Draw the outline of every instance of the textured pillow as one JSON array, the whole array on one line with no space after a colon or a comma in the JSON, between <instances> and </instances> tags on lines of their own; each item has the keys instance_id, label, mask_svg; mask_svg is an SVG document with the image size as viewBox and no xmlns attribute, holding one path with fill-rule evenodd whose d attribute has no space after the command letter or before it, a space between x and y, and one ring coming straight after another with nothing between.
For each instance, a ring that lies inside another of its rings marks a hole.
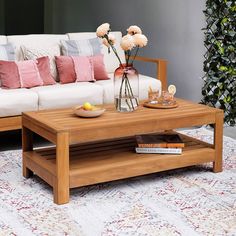
<instances>
[{"instance_id":1,"label":"textured pillow","mask_svg":"<svg viewBox=\"0 0 236 236\"><path fill-rule=\"evenodd\" d=\"M58 44L54 44L56 45L48 46L46 49L45 47L43 48L37 47L37 48L22 46L21 47L24 57L24 59L29 60L34 60L40 57L48 56L49 58L50 64L50 68L52 76L56 79L57 77L57 73L55 61L55 56L59 56L60 54L60 48Z\"/></svg>"},{"instance_id":2,"label":"textured pillow","mask_svg":"<svg viewBox=\"0 0 236 236\"><path fill-rule=\"evenodd\" d=\"M77 56L73 57L72 55L71 59L72 58L74 64L74 68L76 76L76 82L88 82L95 81L94 76L93 66L92 61L89 57L79 57Z\"/></svg>"},{"instance_id":3,"label":"textured pillow","mask_svg":"<svg viewBox=\"0 0 236 236\"><path fill-rule=\"evenodd\" d=\"M92 56L96 55L101 54L102 46L102 45L99 39L97 38L93 38L91 39L72 40L63 40L61 41L62 47L62 51L63 55L70 56Z\"/></svg>"},{"instance_id":4,"label":"textured pillow","mask_svg":"<svg viewBox=\"0 0 236 236\"><path fill-rule=\"evenodd\" d=\"M9 44L0 45L0 60L13 61L15 60L15 55L14 48L12 44L8 43Z\"/></svg>"},{"instance_id":5,"label":"textured pillow","mask_svg":"<svg viewBox=\"0 0 236 236\"><path fill-rule=\"evenodd\" d=\"M94 74L95 80L105 80L109 79L108 75L106 71L103 56L104 58L103 54L98 54L100 55L92 56L90 57L93 63Z\"/></svg>"},{"instance_id":6,"label":"textured pillow","mask_svg":"<svg viewBox=\"0 0 236 236\"><path fill-rule=\"evenodd\" d=\"M41 79L39 71L35 60L29 60L27 61L12 62L8 61L0 61L0 79L2 83L2 87L11 89L20 88L29 88L43 85L43 80Z\"/></svg>"},{"instance_id":7,"label":"textured pillow","mask_svg":"<svg viewBox=\"0 0 236 236\"><path fill-rule=\"evenodd\" d=\"M40 76L41 77L43 81L43 85L52 85L56 83L54 79L51 74L50 70L50 66L49 59L46 55L46 57L42 57L37 59L36 62L39 72Z\"/></svg>"},{"instance_id":8,"label":"textured pillow","mask_svg":"<svg viewBox=\"0 0 236 236\"><path fill-rule=\"evenodd\" d=\"M18 68L15 62L5 61L0 60L0 76L1 86L5 88L9 88L13 89L20 88L21 86L18 72Z\"/></svg>"},{"instance_id":9,"label":"textured pillow","mask_svg":"<svg viewBox=\"0 0 236 236\"><path fill-rule=\"evenodd\" d=\"M67 83L71 83L75 82L76 78L76 74L75 73L73 61L71 57L69 56L56 56L55 59L58 72L60 83L64 84Z\"/></svg>"}]
</instances>

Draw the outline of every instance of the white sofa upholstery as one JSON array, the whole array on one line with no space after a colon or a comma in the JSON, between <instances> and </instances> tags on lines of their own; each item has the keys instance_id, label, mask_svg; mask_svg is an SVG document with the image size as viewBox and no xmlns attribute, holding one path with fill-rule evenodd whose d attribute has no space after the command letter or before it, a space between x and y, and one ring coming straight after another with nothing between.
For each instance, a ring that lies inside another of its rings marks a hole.
<instances>
[{"instance_id":1,"label":"white sofa upholstery","mask_svg":"<svg viewBox=\"0 0 236 236\"><path fill-rule=\"evenodd\" d=\"M113 72L120 64L112 51L109 55L108 52L107 47L103 46L104 61L106 69L111 79L109 80L97 81L93 83L85 82L66 84L59 84L39 87L35 87L30 89L13 89L15 90L0 89L0 117L18 116L23 112L32 110L56 108L62 108L71 107L78 104L81 104L88 101L94 104L105 104L114 102L113 93ZM96 37L96 33L70 33L62 35L49 35L45 34L41 35L27 35L5 36L0 36L0 44L11 43L15 46L16 54L16 60L23 60L23 55L20 48L22 45L28 47L43 48L47 49L48 47L57 45L60 48L60 40L73 39L75 40ZM161 82L155 78L147 77L149 76L140 75L140 84L139 88L140 92L140 99L144 99L147 98L148 92L148 87L150 86L161 89ZM116 37L116 47L119 54L123 61L125 61L124 53L120 47L119 43L122 36L120 32L112 32Z\"/></svg>"},{"instance_id":2,"label":"white sofa upholstery","mask_svg":"<svg viewBox=\"0 0 236 236\"><path fill-rule=\"evenodd\" d=\"M103 88L95 83L84 82L79 83L61 84L57 83L56 85L36 87L29 89L38 95L38 108L41 109L62 108L71 107L89 101L93 104L103 104Z\"/></svg>"},{"instance_id":3,"label":"white sofa upholstery","mask_svg":"<svg viewBox=\"0 0 236 236\"><path fill-rule=\"evenodd\" d=\"M6 44L7 42L7 37L5 36L1 36L0 34L0 44Z\"/></svg>"},{"instance_id":4,"label":"white sofa upholstery","mask_svg":"<svg viewBox=\"0 0 236 236\"><path fill-rule=\"evenodd\" d=\"M27 89L21 88L23 89L11 89L13 90L0 89L0 117L4 117L11 116L20 115L24 111L31 111L38 110L38 94L33 91Z\"/></svg>"}]
</instances>

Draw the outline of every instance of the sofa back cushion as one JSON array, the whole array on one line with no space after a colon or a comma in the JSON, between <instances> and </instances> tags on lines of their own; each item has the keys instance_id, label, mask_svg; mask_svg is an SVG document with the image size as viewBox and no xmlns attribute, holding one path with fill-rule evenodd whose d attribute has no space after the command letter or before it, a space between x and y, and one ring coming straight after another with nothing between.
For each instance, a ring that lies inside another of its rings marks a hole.
<instances>
[{"instance_id":1,"label":"sofa back cushion","mask_svg":"<svg viewBox=\"0 0 236 236\"><path fill-rule=\"evenodd\" d=\"M102 46L100 39L96 38L91 38L89 39L70 40L63 40L61 41L62 51L63 55L70 56L92 56L96 55L101 54Z\"/></svg>"},{"instance_id":2,"label":"sofa back cushion","mask_svg":"<svg viewBox=\"0 0 236 236\"><path fill-rule=\"evenodd\" d=\"M92 61L90 58L91 57L81 56L72 56L73 64L74 64L74 68L76 76L76 82L93 82L95 81L94 77L94 73Z\"/></svg>"},{"instance_id":3,"label":"sofa back cushion","mask_svg":"<svg viewBox=\"0 0 236 236\"><path fill-rule=\"evenodd\" d=\"M104 56L103 54L100 54L90 57L93 63L93 67L94 71L95 80L105 80L109 79L109 77L106 71L104 63Z\"/></svg>"},{"instance_id":4,"label":"sofa back cushion","mask_svg":"<svg viewBox=\"0 0 236 236\"><path fill-rule=\"evenodd\" d=\"M73 61L71 57L69 56L56 56L55 59L58 72L59 78L60 83L62 84L71 83L75 82L76 78L76 74L75 73Z\"/></svg>"},{"instance_id":5,"label":"sofa back cushion","mask_svg":"<svg viewBox=\"0 0 236 236\"><path fill-rule=\"evenodd\" d=\"M48 85L54 84L56 83L53 78L50 74L49 63L49 61L47 57L41 57L36 60L16 61L18 62L10 61L6 61L0 60L0 79L2 87L10 89L23 88L29 88L37 86Z\"/></svg>"},{"instance_id":6,"label":"sofa back cushion","mask_svg":"<svg viewBox=\"0 0 236 236\"><path fill-rule=\"evenodd\" d=\"M114 72L117 67L119 66L119 62L118 60L112 51L109 54L108 52L108 48L104 45L102 45L102 54L104 54L104 61L106 69L107 72L110 73ZM89 32L85 33L69 33L67 34L70 40L74 40L89 39L97 37L95 32ZM122 62L125 62L125 58L124 51L121 49L120 44L120 43L122 36L121 32L112 32L112 33L116 38L115 47L119 56L120 56Z\"/></svg>"},{"instance_id":7,"label":"sofa back cushion","mask_svg":"<svg viewBox=\"0 0 236 236\"><path fill-rule=\"evenodd\" d=\"M7 37L4 35L0 35L0 44L6 44L7 42Z\"/></svg>"},{"instance_id":8,"label":"sofa back cushion","mask_svg":"<svg viewBox=\"0 0 236 236\"><path fill-rule=\"evenodd\" d=\"M16 60L17 61L23 60L26 59L30 59L28 60L39 58L37 57L49 56L50 60L50 64L51 72L56 81L57 79L57 72L55 64L54 57L60 55L60 50L61 40L65 40L68 39L68 35L58 34L59 35L53 34L33 34L31 35L19 35L7 36L7 41L13 44L15 48ZM22 48L26 49L23 52Z\"/></svg>"},{"instance_id":9,"label":"sofa back cushion","mask_svg":"<svg viewBox=\"0 0 236 236\"><path fill-rule=\"evenodd\" d=\"M56 83L52 75L51 76L50 64L49 57L45 56L46 57L41 57L36 59L36 63L39 71L40 77L41 77L43 81L43 85L49 85L56 84Z\"/></svg>"},{"instance_id":10,"label":"sofa back cushion","mask_svg":"<svg viewBox=\"0 0 236 236\"><path fill-rule=\"evenodd\" d=\"M24 59L27 60L34 60L41 57L48 57L49 61L50 69L51 73L56 81L58 76L58 75L55 62L55 56L60 56L60 48L58 44L55 44L47 46L42 46L37 48L30 46L21 46L22 51Z\"/></svg>"},{"instance_id":11,"label":"sofa back cushion","mask_svg":"<svg viewBox=\"0 0 236 236\"><path fill-rule=\"evenodd\" d=\"M13 45L10 43L6 44L0 44L0 60L14 61L15 59L15 54Z\"/></svg>"},{"instance_id":12,"label":"sofa back cushion","mask_svg":"<svg viewBox=\"0 0 236 236\"><path fill-rule=\"evenodd\" d=\"M19 77L18 68L15 62L7 61L0 60L0 78L1 86L3 86L5 88L13 89L20 88L21 86Z\"/></svg>"},{"instance_id":13,"label":"sofa back cushion","mask_svg":"<svg viewBox=\"0 0 236 236\"><path fill-rule=\"evenodd\" d=\"M60 48L60 41L68 39L68 37L67 35L59 34L58 35L54 34L33 34L31 35L17 35L7 36L7 41L15 46L16 59L17 61L24 60L23 51L22 53L21 47L24 46L29 48L40 49L38 48L42 49L45 48L46 51L48 48L48 47L56 45ZM47 55L42 55L45 56Z\"/></svg>"},{"instance_id":14,"label":"sofa back cushion","mask_svg":"<svg viewBox=\"0 0 236 236\"><path fill-rule=\"evenodd\" d=\"M26 61L20 61L16 62L16 64L18 68L19 77L21 86L23 88L29 88L37 86L41 86L43 85L43 81L40 76L40 75L36 62L33 60L28 60Z\"/></svg>"}]
</instances>

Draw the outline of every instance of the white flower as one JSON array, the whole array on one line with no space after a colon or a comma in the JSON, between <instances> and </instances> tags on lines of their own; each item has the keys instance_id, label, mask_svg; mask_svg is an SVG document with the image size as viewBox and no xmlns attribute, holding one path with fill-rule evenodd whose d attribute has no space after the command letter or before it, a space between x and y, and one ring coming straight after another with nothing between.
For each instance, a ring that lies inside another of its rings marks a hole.
<instances>
[{"instance_id":1,"label":"white flower","mask_svg":"<svg viewBox=\"0 0 236 236\"><path fill-rule=\"evenodd\" d=\"M116 44L115 43L115 39L116 40L114 35L112 34L108 34L108 38L110 42L111 43L109 44L108 41L106 38L103 38L103 44L108 47L110 47L110 45L111 44L112 45Z\"/></svg>"},{"instance_id":2,"label":"white flower","mask_svg":"<svg viewBox=\"0 0 236 236\"><path fill-rule=\"evenodd\" d=\"M145 35L141 34L136 34L131 37L133 37L135 46L142 47L146 46L148 41L147 37Z\"/></svg>"},{"instance_id":3,"label":"white flower","mask_svg":"<svg viewBox=\"0 0 236 236\"><path fill-rule=\"evenodd\" d=\"M124 51L131 50L135 47L134 40L132 36L128 34L122 37L120 45L121 47Z\"/></svg>"},{"instance_id":4,"label":"white flower","mask_svg":"<svg viewBox=\"0 0 236 236\"><path fill-rule=\"evenodd\" d=\"M142 30L140 29L141 28L135 25L130 26L127 30L127 33L131 35L140 34L142 34Z\"/></svg>"},{"instance_id":5,"label":"white flower","mask_svg":"<svg viewBox=\"0 0 236 236\"><path fill-rule=\"evenodd\" d=\"M98 37L104 37L107 33L108 35L108 33L110 30L110 24L109 23L105 23L101 25L97 28L96 33Z\"/></svg>"}]
</instances>

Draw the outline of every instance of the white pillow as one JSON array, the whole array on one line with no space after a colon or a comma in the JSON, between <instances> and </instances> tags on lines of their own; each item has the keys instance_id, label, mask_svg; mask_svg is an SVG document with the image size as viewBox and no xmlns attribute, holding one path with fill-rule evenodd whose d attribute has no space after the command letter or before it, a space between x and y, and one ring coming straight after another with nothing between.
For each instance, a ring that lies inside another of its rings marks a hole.
<instances>
[{"instance_id":1,"label":"white pillow","mask_svg":"<svg viewBox=\"0 0 236 236\"><path fill-rule=\"evenodd\" d=\"M40 57L47 56L49 57L50 66L50 70L53 77L56 79L58 78L56 65L55 60L55 56L60 56L60 48L58 44L56 44L51 46L45 47L45 46L41 48L40 47L34 48L36 47L22 46L21 47L22 52L25 60L34 60Z\"/></svg>"}]
</instances>

